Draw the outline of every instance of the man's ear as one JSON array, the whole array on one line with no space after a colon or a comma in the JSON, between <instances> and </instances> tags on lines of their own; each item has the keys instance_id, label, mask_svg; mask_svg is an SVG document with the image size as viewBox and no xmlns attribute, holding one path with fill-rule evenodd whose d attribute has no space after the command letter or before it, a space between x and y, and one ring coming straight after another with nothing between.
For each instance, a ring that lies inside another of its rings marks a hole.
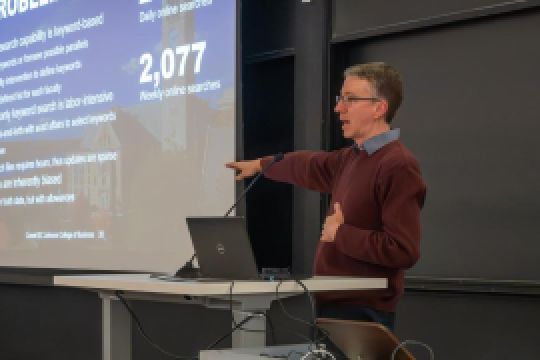
<instances>
[{"instance_id":1,"label":"man's ear","mask_svg":"<svg viewBox=\"0 0 540 360\"><path fill-rule=\"evenodd\" d=\"M386 115L388 111L388 102L386 99L382 99L378 101L377 100L376 105L375 112L376 118L382 118L380 117L386 118Z\"/></svg>"}]
</instances>

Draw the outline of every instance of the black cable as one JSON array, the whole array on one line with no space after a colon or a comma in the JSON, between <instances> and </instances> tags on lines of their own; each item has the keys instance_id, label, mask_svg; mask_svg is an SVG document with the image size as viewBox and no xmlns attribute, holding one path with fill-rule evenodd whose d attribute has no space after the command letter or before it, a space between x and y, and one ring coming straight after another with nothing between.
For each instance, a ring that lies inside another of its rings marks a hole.
<instances>
[{"instance_id":1,"label":"black cable","mask_svg":"<svg viewBox=\"0 0 540 360\"><path fill-rule=\"evenodd\" d=\"M238 204L247 194L249 191L258 180L268 169L276 163L282 160L284 157L283 153L278 153L273 156L273 160L269 163L263 168L261 170L251 181L237 199L235 203L231 206L225 214L224 217L227 217Z\"/></svg>"},{"instance_id":2,"label":"black cable","mask_svg":"<svg viewBox=\"0 0 540 360\"><path fill-rule=\"evenodd\" d=\"M319 342L325 339L329 339L329 332L319 326L316 321L316 310L315 305L312 294L303 282L297 279L293 279L304 289L305 294L307 295L310 302L311 307L312 311L312 331L313 331L312 335L315 340L315 342ZM318 337L318 332L322 333L320 337Z\"/></svg>"},{"instance_id":3,"label":"black cable","mask_svg":"<svg viewBox=\"0 0 540 360\"><path fill-rule=\"evenodd\" d=\"M256 313L255 313L248 316L244 319L241 321L227 333L219 338L206 348L206 350L210 350L220 342L226 338L231 335L243 325L255 317L260 315L262 314Z\"/></svg>"},{"instance_id":4,"label":"black cable","mask_svg":"<svg viewBox=\"0 0 540 360\"><path fill-rule=\"evenodd\" d=\"M193 254L189 260L188 260L186 264L190 264L190 266L193 266L193 262L196 257L196 253L193 253Z\"/></svg>"},{"instance_id":5,"label":"black cable","mask_svg":"<svg viewBox=\"0 0 540 360\"><path fill-rule=\"evenodd\" d=\"M229 305L231 320L233 327L233 329L236 325L236 323L234 319L233 308L233 294L234 280L232 280L230 285L229 288Z\"/></svg>"},{"instance_id":6,"label":"black cable","mask_svg":"<svg viewBox=\"0 0 540 360\"><path fill-rule=\"evenodd\" d=\"M313 323L308 322L303 319L301 319L290 314L285 308L284 304L283 304L281 299L279 296L279 288L283 282L284 281L280 280L277 285L275 291L276 298L284 314L288 317L296 321L304 324L311 327L313 326Z\"/></svg>"},{"instance_id":7,"label":"black cable","mask_svg":"<svg viewBox=\"0 0 540 360\"><path fill-rule=\"evenodd\" d=\"M268 320L268 324L270 329L270 333L272 344L272 345L276 345L275 328L274 328L272 320L270 316L268 316L265 314L266 319Z\"/></svg>"},{"instance_id":8,"label":"black cable","mask_svg":"<svg viewBox=\"0 0 540 360\"><path fill-rule=\"evenodd\" d=\"M233 279L229 287L229 307L231 319L231 321L234 328L237 325L235 319L234 320L233 305L233 295L232 291L235 283ZM246 329L242 327L239 328L239 329L246 332L266 332L263 330L258 330Z\"/></svg>"},{"instance_id":9,"label":"black cable","mask_svg":"<svg viewBox=\"0 0 540 360\"><path fill-rule=\"evenodd\" d=\"M325 339L329 338L328 332L320 327L316 324L316 312L314 303L313 298L311 293L304 283L297 279L293 280L300 285L303 289L310 302L311 308L311 313L312 323L299 318L292 315L286 310L281 298L279 298L279 288L283 281L281 279L277 284L275 292L276 294L276 298L284 314L291 319L309 326L311 333L311 337L308 338L298 333L292 332L304 339L309 340L312 345L316 347L316 343L320 342ZM321 333L321 336L318 336L318 333Z\"/></svg>"},{"instance_id":10,"label":"black cable","mask_svg":"<svg viewBox=\"0 0 540 360\"><path fill-rule=\"evenodd\" d=\"M311 337L315 342L316 340L317 331L316 316L316 311L315 306L312 295L311 294L309 290L302 281L298 280L299 279L294 279L294 281L302 287L310 303L311 309Z\"/></svg>"},{"instance_id":11,"label":"black cable","mask_svg":"<svg viewBox=\"0 0 540 360\"><path fill-rule=\"evenodd\" d=\"M281 279L276 286L275 292L276 298L277 301L281 308L283 313L288 317L293 320L304 324L310 327L310 330L313 326L313 324L292 315L286 310L284 305L280 297L279 296L279 288L283 282ZM304 340L308 340L313 346L314 344L314 340L313 338L305 337L305 336L295 332L292 332L299 336L303 338Z\"/></svg>"},{"instance_id":12,"label":"black cable","mask_svg":"<svg viewBox=\"0 0 540 360\"><path fill-rule=\"evenodd\" d=\"M174 277L179 278L196 278L200 277L199 269L194 267L194 263L193 263L196 257L196 253L193 253L193 254L189 260L181 267L177 270L174 276Z\"/></svg>"},{"instance_id":13,"label":"black cable","mask_svg":"<svg viewBox=\"0 0 540 360\"><path fill-rule=\"evenodd\" d=\"M162 353L170 357L175 359L188 360L198 359L198 356L187 356L177 355L170 352L164 349L159 345L154 342L148 335L143 328L140 321L133 311L124 298L121 294L121 291L116 291L115 294L119 299L129 313L132 318L135 322L138 330L146 341L153 347Z\"/></svg>"}]
</instances>

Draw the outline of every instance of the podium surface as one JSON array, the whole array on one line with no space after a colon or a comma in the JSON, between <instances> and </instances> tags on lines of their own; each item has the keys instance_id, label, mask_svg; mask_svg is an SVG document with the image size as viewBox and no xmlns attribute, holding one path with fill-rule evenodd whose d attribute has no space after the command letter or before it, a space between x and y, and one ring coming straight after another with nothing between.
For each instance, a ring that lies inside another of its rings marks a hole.
<instances>
[{"instance_id":1,"label":"podium surface","mask_svg":"<svg viewBox=\"0 0 540 360\"><path fill-rule=\"evenodd\" d=\"M131 316L115 294L118 290L127 298L178 303L200 304L209 307L228 309L232 306L230 302L232 296L235 321L240 322L255 311L264 312L269 309L272 301L276 299L304 293L303 287L294 280L279 281L209 280L200 281L188 279L180 281L161 280L146 274L105 274L101 275L54 276L54 286L60 286L80 288L98 292L102 300L103 322L103 360L131 360ZM366 278L318 276L301 281L310 292L383 289L387 287L387 278ZM259 317L248 322L244 327L248 331L236 331L232 337L233 347L244 347L265 346L265 319Z\"/></svg>"},{"instance_id":2,"label":"podium surface","mask_svg":"<svg viewBox=\"0 0 540 360\"><path fill-rule=\"evenodd\" d=\"M83 288L98 290L123 291L161 294L203 296L229 295L231 280L219 280L201 279L203 280L184 279L180 281L162 280L147 274L104 274L102 275L66 275L54 277L54 285ZM387 287L387 280L383 278L367 278L323 276L316 276L300 281L306 286L308 290L313 292L339 290L381 289ZM274 294L279 283L279 293L303 293L304 289L294 280L275 281L261 280L234 280L233 294L253 295L262 294Z\"/></svg>"}]
</instances>

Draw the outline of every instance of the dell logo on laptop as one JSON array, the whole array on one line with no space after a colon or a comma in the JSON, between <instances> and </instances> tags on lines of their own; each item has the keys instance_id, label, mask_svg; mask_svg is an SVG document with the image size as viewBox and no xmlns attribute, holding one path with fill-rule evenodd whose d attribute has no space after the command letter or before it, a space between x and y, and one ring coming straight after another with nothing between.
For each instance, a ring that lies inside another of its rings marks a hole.
<instances>
[{"instance_id":1,"label":"dell logo on laptop","mask_svg":"<svg viewBox=\"0 0 540 360\"><path fill-rule=\"evenodd\" d=\"M216 249L218 253L218 254L223 255L225 252L225 246L223 244L219 243L216 245Z\"/></svg>"}]
</instances>

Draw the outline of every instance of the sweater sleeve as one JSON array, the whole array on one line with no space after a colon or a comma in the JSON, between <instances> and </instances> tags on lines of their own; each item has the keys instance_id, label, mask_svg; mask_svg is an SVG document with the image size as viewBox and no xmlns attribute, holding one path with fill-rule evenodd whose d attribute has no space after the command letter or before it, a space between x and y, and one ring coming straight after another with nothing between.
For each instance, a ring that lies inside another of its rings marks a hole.
<instances>
[{"instance_id":1,"label":"sweater sleeve","mask_svg":"<svg viewBox=\"0 0 540 360\"><path fill-rule=\"evenodd\" d=\"M338 250L346 255L361 261L386 267L402 269L412 267L419 259L421 231L420 220L420 211L424 202L426 189L418 167L410 164L404 164L383 177L376 185L376 197L381 207L382 215L382 226L380 230L363 229L347 224L347 214L345 214L345 223L340 226L336 232L335 243Z\"/></svg>"},{"instance_id":2,"label":"sweater sleeve","mask_svg":"<svg viewBox=\"0 0 540 360\"><path fill-rule=\"evenodd\" d=\"M333 182L336 176L340 161L341 156L339 151L330 152L298 151L286 154L282 160L272 165L265 171L264 176L272 180L289 183L307 188L311 190L327 193L331 192ZM272 161L273 157L266 157L262 159L262 168L266 167Z\"/></svg>"}]
</instances>

